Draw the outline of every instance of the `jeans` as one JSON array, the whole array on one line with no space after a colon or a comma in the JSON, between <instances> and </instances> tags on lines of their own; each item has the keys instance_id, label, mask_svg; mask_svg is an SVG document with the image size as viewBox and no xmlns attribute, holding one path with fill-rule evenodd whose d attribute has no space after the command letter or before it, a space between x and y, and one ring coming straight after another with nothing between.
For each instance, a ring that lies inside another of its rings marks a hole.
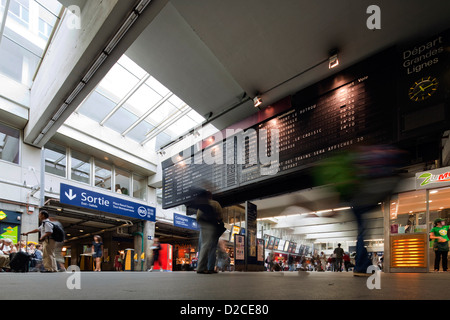
<instances>
[{"instance_id":1,"label":"jeans","mask_svg":"<svg viewBox=\"0 0 450 320\"><path fill-rule=\"evenodd\" d=\"M441 257L442 259L442 267L444 272L447 271L447 262L448 251L435 251L435 261L434 268L435 270L439 270Z\"/></svg>"},{"instance_id":2,"label":"jeans","mask_svg":"<svg viewBox=\"0 0 450 320\"><path fill-rule=\"evenodd\" d=\"M366 228L365 224L362 218L363 214L372 210L378 206L376 205L369 206L357 206L353 208L353 212L355 216L358 226L357 246L356 251L355 263L354 272L361 273L367 273L368 266L372 265L371 260L369 259L367 250L364 246L364 239Z\"/></svg>"},{"instance_id":3,"label":"jeans","mask_svg":"<svg viewBox=\"0 0 450 320\"><path fill-rule=\"evenodd\" d=\"M213 224L203 223L200 226L199 251L199 256L198 263L197 272L209 271L213 271L215 267L216 257L216 251L218 240L216 233L216 228Z\"/></svg>"},{"instance_id":4,"label":"jeans","mask_svg":"<svg viewBox=\"0 0 450 320\"><path fill-rule=\"evenodd\" d=\"M337 272L341 272L342 270L342 266L343 258L336 258L335 263L335 270L333 271Z\"/></svg>"}]
</instances>

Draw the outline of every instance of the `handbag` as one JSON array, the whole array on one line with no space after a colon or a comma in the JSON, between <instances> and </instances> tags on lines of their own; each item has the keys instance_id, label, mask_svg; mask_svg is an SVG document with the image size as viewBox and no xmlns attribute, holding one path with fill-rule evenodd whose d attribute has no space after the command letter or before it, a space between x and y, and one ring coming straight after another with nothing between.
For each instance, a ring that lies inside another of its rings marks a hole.
<instances>
[{"instance_id":1,"label":"handbag","mask_svg":"<svg viewBox=\"0 0 450 320\"><path fill-rule=\"evenodd\" d=\"M224 227L224 223L225 222L221 221L217 223L217 227L216 228L217 232L216 234L217 238L220 238L221 235L222 237L222 235L226 230L225 225Z\"/></svg>"}]
</instances>

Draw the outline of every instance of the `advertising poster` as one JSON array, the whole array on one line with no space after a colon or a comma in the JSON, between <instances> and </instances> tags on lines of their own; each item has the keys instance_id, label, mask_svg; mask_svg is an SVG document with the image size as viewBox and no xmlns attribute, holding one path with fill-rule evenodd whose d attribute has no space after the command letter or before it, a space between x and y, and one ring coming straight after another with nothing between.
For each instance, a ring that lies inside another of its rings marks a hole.
<instances>
[{"instance_id":1,"label":"advertising poster","mask_svg":"<svg viewBox=\"0 0 450 320\"><path fill-rule=\"evenodd\" d=\"M245 236L240 235L236 234L234 237L235 241L235 261L244 261L245 259Z\"/></svg>"},{"instance_id":2,"label":"advertising poster","mask_svg":"<svg viewBox=\"0 0 450 320\"><path fill-rule=\"evenodd\" d=\"M257 239L257 261L260 262L264 262L264 240L262 239Z\"/></svg>"}]
</instances>

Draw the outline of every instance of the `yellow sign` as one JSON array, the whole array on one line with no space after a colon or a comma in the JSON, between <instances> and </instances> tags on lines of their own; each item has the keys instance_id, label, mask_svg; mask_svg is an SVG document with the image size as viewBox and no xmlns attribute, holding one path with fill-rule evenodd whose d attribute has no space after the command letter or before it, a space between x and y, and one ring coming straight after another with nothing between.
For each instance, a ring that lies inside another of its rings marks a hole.
<instances>
[{"instance_id":1,"label":"yellow sign","mask_svg":"<svg viewBox=\"0 0 450 320\"><path fill-rule=\"evenodd\" d=\"M7 215L2 211L0 211L0 220L3 220L7 218Z\"/></svg>"}]
</instances>

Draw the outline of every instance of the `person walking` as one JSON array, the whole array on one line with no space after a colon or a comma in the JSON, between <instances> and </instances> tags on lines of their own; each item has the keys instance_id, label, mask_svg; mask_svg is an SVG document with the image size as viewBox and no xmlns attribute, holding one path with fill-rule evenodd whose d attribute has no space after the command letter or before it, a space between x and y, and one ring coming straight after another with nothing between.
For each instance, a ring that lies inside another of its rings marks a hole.
<instances>
[{"instance_id":1,"label":"person walking","mask_svg":"<svg viewBox=\"0 0 450 320\"><path fill-rule=\"evenodd\" d=\"M433 248L435 253L435 257L434 270L435 272L439 272L441 258L442 260L442 267L444 272L448 271L447 270L447 259L449 248L449 238L448 234L449 226L444 224L446 220L439 218L434 221L434 227L430 231L429 235L430 239L434 240Z\"/></svg>"},{"instance_id":2,"label":"person walking","mask_svg":"<svg viewBox=\"0 0 450 320\"><path fill-rule=\"evenodd\" d=\"M154 264L157 260L160 270L161 273L163 270L161 262L159 258L160 256L159 254L161 249L161 245L159 242L159 238L155 237L154 240L153 245L151 248L153 251L152 261L150 269L149 268L148 272L152 272L154 267Z\"/></svg>"},{"instance_id":3,"label":"person walking","mask_svg":"<svg viewBox=\"0 0 450 320\"><path fill-rule=\"evenodd\" d=\"M40 272L57 272L57 264L55 256L56 241L52 238L53 230L54 226L49 219L49 215L47 211L41 210L39 213L39 220L41 224L38 229L33 230L22 234L25 235L36 233L40 233L40 237L39 241L43 243L43 259L44 269Z\"/></svg>"},{"instance_id":4,"label":"person walking","mask_svg":"<svg viewBox=\"0 0 450 320\"><path fill-rule=\"evenodd\" d=\"M222 227L220 225L222 222L222 208L217 201L212 200L212 194L204 189L199 195L196 200L197 214L197 220L200 227L199 252L200 250L198 262L197 273L202 274L207 274L216 273L215 269L216 257L216 252L218 241L223 231Z\"/></svg>"},{"instance_id":5,"label":"person walking","mask_svg":"<svg viewBox=\"0 0 450 320\"><path fill-rule=\"evenodd\" d=\"M103 256L103 244L101 236L95 234L94 239L94 240L92 244L92 256L95 260L95 272L100 272L101 270L101 260Z\"/></svg>"},{"instance_id":6,"label":"person walking","mask_svg":"<svg viewBox=\"0 0 450 320\"><path fill-rule=\"evenodd\" d=\"M342 272L342 265L344 253L344 251L341 247L341 245L342 244L338 243L338 247L334 249L335 259L335 272Z\"/></svg>"}]
</instances>

